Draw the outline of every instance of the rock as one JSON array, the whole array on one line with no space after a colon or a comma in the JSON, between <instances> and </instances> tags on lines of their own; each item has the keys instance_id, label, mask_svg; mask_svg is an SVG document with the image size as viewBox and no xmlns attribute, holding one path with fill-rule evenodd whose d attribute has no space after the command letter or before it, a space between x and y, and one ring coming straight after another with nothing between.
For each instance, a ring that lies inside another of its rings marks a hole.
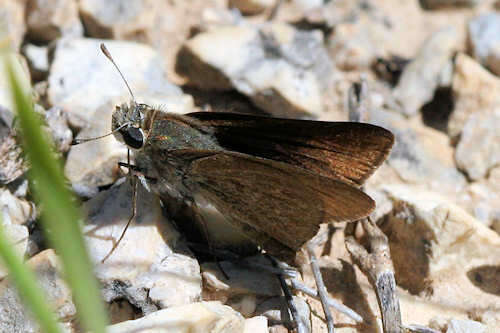
<instances>
[{"instance_id":1,"label":"rock","mask_svg":"<svg viewBox=\"0 0 500 333\"><path fill-rule=\"evenodd\" d=\"M9 190L4 189L0 188L0 210L2 215L2 219L3 223L8 224L16 224L18 225L27 224L28 221L32 220L36 217L35 210L31 203L25 200L18 198L11 194Z\"/></svg>"},{"instance_id":2,"label":"rock","mask_svg":"<svg viewBox=\"0 0 500 333\"><path fill-rule=\"evenodd\" d=\"M323 109L322 94L330 87L333 76L333 67L323 46L322 34L317 31L299 31L287 25L275 23L258 29L248 26L223 27L199 34L187 41L179 53L176 68L179 73L189 78L190 83L204 89L228 90L234 89L250 98L255 105L276 116L297 117L312 116L320 116Z\"/></svg>"},{"instance_id":3,"label":"rock","mask_svg":"<svg viewBox=\"0 0 500 333\"><path fill-rule=\"evenodd\" d=\"M162 308L191 303L200 299L201 293L201 278L197 261L189 253L189 249L179 240L179 234L162 214L162 208L158 198L144 190L141 185L138 186L137 201L137 214L115 251L103 263L101 262L109 253L113 245L121 235L132 212L132 191L129 180L100 193L84 204L88 219L84 230L91 257L96 263L96 275L103 286L104 299L109 302L119 299L125 299L146 314Z\"/></svg>"},{"instance_id":4,"label":"rock","mask_svg":"<svg viewBox=\"0 0 500 333\"><path fill-rule=\"evenodd\" d=\"M383 56L382 49L383 41L379 39L382 37L378 30L360 24L344 23L335 27L335 32L328 41L329 51L337 67L343 70L353 70L368 69L377 57Z\"/></svg>"},{"instance_id":5,"label":"rock","mask_svg":"<svg viewBox=\"0 0 500 333\"><path fill-rule=\"evenodd\" d=\"M476 113L486 114L495 112L494 110L500 107L500 96L498 92L500 89L500 79L491 74L483 68L479 64L469 57L463 54L458 54L455 61L455 66L452 89L455 101L455 106L448 123L448 133L452 138L456 138L461 134L462 130L471 114Z\"/></svg>"},{"instance_id":6,"label":"rock","mask_svg":"<svg viewBox=\"0 0 500 333\"><path fill-rule=\"evenodd\" d=\"M320 7L327 1L321 0L294 0L293 2L298 6L304 11L305 11Z\"/></svg>"},{"instance_id":7,"label":"rock","mask_svg":"<svg viewBox=\"0 0 500 333\"><path fill-rule=\"evenodd\" d=\"M425 103L429 102L433 98L435 90L441 83L441 74L447 67L447 65L458 46L458 34L455 28L448 27L433 34L424 44L414 59L406 66L394 91L394 95L397 100L402 106L403 113L408 116L415 115Z\"/></svg>"},{"instance_id":8,"label":"rock","mask_svg":"<svg viewBox=\"0 0 500 333\"><path fill-rule=\"evenodd\" d=\"M239 295L232 298L224 303L237 311L245 317L249 318L255 315L255 311L257 307L257 297L254 295Z\"/></svg>"},{"instance_id":9,"label":"rock","mask_svg":"<svg viewBox=\"0 0 500 333\"><path fill-rule=\"evenodd\" d=\"M498 205L500 198L500 167L496 167L490 171L487 179L482 179L478 181L470 183L460 195L456 198L457 204L464 208L477 219L500 234L500 208Z\"/></svg>"},{"instance_id":10,"label":"rock","mask_svg":"<svg viewBox=\"0 0 500 333\"><path fill-rule=\"evenodd\" d=\"M498 204L500 201L500 167L496 167L489 172L489 177L476 182L470 183L457 199L457 203L464 208L477 219L500 234L500 208Z\"/></svg>"},{"instance_id":11,"label":"rock","mask_svg":"<svg viewBox=\"0 0 500 333\"><path fill-rule=\"evenodd\" d=\"M500 127L500 107L493 113L486 114L482 113L474 113L468 117L467 121L462 131L461 137L455 153L455 157L458 167L466 172L472 180L477 180L486 176L490 169L495 166L500 164L500 134L498 130Z\"/></svg>"},{"instance_id":12,"label":"rock","mask_svg":"<svg viewBox=\"0 0 500 333\"><path fill-rule=\"evenodd\" d=\"M100 139L87 142L71 147L65 165L65 175L74 187L97 188L97 187L111 184L124 174L118 166L118 162L127 162L127 148L112 136L108 136ZM111 119L114 102L108 102L97 109L94 115L94 119L90 119L90 125L86 127L77 135L77 139L90 138L104 135L109 133L111 129Z\"/></svg>"},{"instance_id":13,"label":"rock","mask_svg":"<svg viewBox=\"0 0 500 333\"><path fill-rule=\"evenodd\" d=\"M105 2L93 0L83 0L79 2L80 13L86 30L90 36L98 38L115 39L127 39L142 35L156 23L155 19L158 12L165 8L159 2L152 0L137 0L125 2L118 1L114 2Z\"/></svg>"},{"instance_id":14,"label":"rock","mask_svg":"<svg viewBox=\"0 0 500 333\"><path fill-rule=\"evenodd\" d=\"M200 22L196 26L196 31L201 32L205 32L222 27L243 24L241 23L245 21L239 9L229 8L225 6L220 7L216 6L215 8L211 7L205 8L202 13Z\"/></svg>"},{"instance_id":15,"label":"rock","mask_svg":"<svg viewBox=\"0 0 500 333\"><path fill-rule=\"evenodd\" d=\"M76 315L76 310L71 298L71 291L61 277L59 266L56 255L53 250L46 250L31 258L28 263L36 273L38 278L38 282L45 292L48 303L52 305L52 308L61 320L69 320ZM38 327L36 323L32 321L30 314L20 300L14 286L7 278L0 282L0 331L5 332L39 332Z\"/></svg>"},{"instance_id":16,"label":"rock","mask_svg":"<svg viewBox=\"0 0 500 333\"><path fill-rule=\"evenodd\" d=\"M3 218L2 219L3 224L1 226L3 233L12 246L15 252L18 256L22 258L26 255L28 247L28 239L29 235L28 228L23 225L11 224L5 223L7 219ZM0 261L0 280L1 280L8 275L8 271L3 265ZM0 197L0 205L2 204L2 200ZM3 214L5 217L5 212Z\"/></svg>"},{"instance_id":17,"label":"rock","mask_svg":"<svg viewBox=\"0 0 500 333\"><path fill-rule=\"evenodd\" d=\"M69 151L72 141L73 137L73 133L69 127L68 120L68 115L60 109L56 107L53 107L45 112L45 120L48 127L49 132L58 152L65 152Z\"/></svg>"},{"instance_id":18,"label":"rock","mask_svg":"<svg viewBox=\"0 0 500 333\"><path fill-rule=\"evenodd\" d=\"M284 296L276 296L268 299L260 304L255 312L267 318L271 324L282 323L287 323L291 324L291 319L289 313L287 302ZM293 296L293 300L302 321L308 329L307 331L311 333L311 310L306 302L301 298L297 296Z\"/></svg>"},{"instance_id":19,"label":"rock","mask_svg":"<svg viewBox=\"0 0 500 333\"><path fill-rule=\"evenodd\" d=\"M244 318L238 313L229 307L221 304L220 302L200 302L186 305L173 307L152 313L142 318L132 321L127 321L107 327L107 333L118 333L148 331L158 333L207 332L212 333L237 333L246 332L245 327L246 324ZM267 324L264 330L250 331L253 333L263 333L267 332ZM255 325L252 321L250 324Z\"/></svg>"},{"instance_id":20,"label":"rock","mask_svg":"<svg viewBox=\"0 0 500 333\"><path fill-rule=\"evenodd\" d=\"M479 16L471 20L468 25L468 40L472 55L479 63L492 69L495 74L500 75L499 67L500 65L499 51L500 45L500 37L498 32L500 31L500 14L496 13L488 13Z\"/></svg>"},{"instance_id":21,"label":"rock","mask_svg":"<svg viewBox=\"0 0 500 333\"><path fill-rule=\"evenodd\" d=\"M449 321L448 328L447 327L446 333L486 333L486 326L476 321L470 320L459 320L453 319Z\"/></svg>"},{"instance_id":22,"label":"rock","mask_svg":"<svg viewBox=\"0 0 500 333\"><path fill-rule=\"evenodd\" d=\"M118 300L111 302L108 306L108 310L109 320L111 324L115 324L129 320L137 319L136 311L130 303L125 300Z\"/></svg>"},{"instance_id":23,"label":"rock","mask_svg":"<svg viewBox=\"0 0 500 333\"><path fill-rule=\"evenodd\" d=\"M398 285L413 294L417 294L433 304L458 309L465 314L477 310L480 314L490 308L498 307L498 295L490 291L499 284L493 279L480 279L473 273L488 267L495 268L500 267L500 236L469 215L461 208L451 203L436 193L423 190L411 186L399 185L388 185L383 188L393 201L395 209L380 226L388 237Z\"/></svg>"},{"instance_id":24,"label":"rock","mask_svg":"<svg viewBox=\"0 0 500 333\"><path fill-rule=\"evenodd\" d=\"M99 45L104 42L127 79L138 102L144 102L150 104L161 102L167 111L183 113L193 110L193 101L191 97L183 94L181 90L166 79L161 58L155 51L148 46L129 42L107 41L84 38L82 39L60 40L57 44L49 78L48 98L51 105L60 107L69 114L69 120L72 126L82 128L91 119L97 109L106 103L118 97L124 102L130 99L124 83L117 71L106 57L100 52Z\"/></svg>"},{"instance_id":25,"label":"rock","mask_svg":"<svg viewBox=\"0 0 500 333\"><path fill-rule=\"evenodd\" d=\"M229 5L238 9L244 14L251 15L260 13L267 9L272 9L276 4L278 0L230 0Z\"/></svg>"},{"instance_id":26,"label":"rock","mask_svg":"<svg viewBox=\"0 0 500 333\"><path fill-rule=\"evenodd\" d=\"M0 120L9 127L11 127L14 116L14 105L11 94L7 71L5 65L6 61L0 61ZM20 54L11 53L6 55L13 67L15 73L24 92L28 92L31 90L29 70L24 58Z\"/></svg>"},{"instance_id":27,"label":"rock","mask_svg":"<svg viewBox=\"0 0 500 333\"><path fill-rule=\"evenodd\" d=\"M419 2L422 4L420 5L426 9L440 9L446 7L474 7L478 5L478 4L482 2L482 0L423 0Z\"/></svg>"},{"instance_id":28,"label":"rock","mask_svg":"<svg viewBox=\"0 0 500 333\"><path fill-rule=\"evenodd\" d=\"M308 12L307 19L312 20L311 13L317 13L317 19L313 20L312 24L324 24L333 30L327 40L328 50L337 68L344 70L368 70L378 57L382 57L386 56L385 46L392 37L392 31L378 12L377 7L363 8L359 3L351 2L330 2L314 11Z\"/></svg>"},{"instance_id":29,"label":"rock","mask_svg":"<svg viewBox=\"0 0 500 333\"><path fill-rule=\"evenodd\" d=\"M25 162L24 163L23 153L21 148L17 141L13 131L6 136L1 138L0 147L0 184L8 184L13 182L24 174L27 170L27 166Z\"/></svg>"},{"instance_id":30,"label":"rock","mask_svg":"<svg viewBox=\"0 0 500 333\"><path fill-rule=\"evenodd\" d=\"M500 44L496 44L491 50L486 61L486 66L494 73L498 76L500 76Z\"/></svg>"},{"instance_id":31,"label":"rock","mask_svg":"<svg viewBox=\"0 0 500 333\"><path fill-rule=\"evenodd\" d=\"M49 69L48 48L44 46L37 46L33 44L27 44L23 49L23 53L24 53L28 61L32 78L37 81L44 79L48 73Z\"/></svg>"},{"instance_id":32,"label":"rock","mask_svg":"<svg viewBox=\"0 0 500 333\"><path fill-rule=\"evenodd\" d=\"M268 325L267 318L266 318L262 316L257 316L255 317L249 318L245 320L245 325L243 333L268 333Z\"/></svg>"},{"instance_id":33,"label":"rock","mask_svg":"<svg viewBox=\"0 0 500 333\"><path fill-rule=\"evenodd\" d=\"M25 13L26 1L0 0L0 16L2 19L2 27L5 31L1 32L0 37L8 36L12 47L14 51L19 51L21 45L23 41L24 35L26 31L25 18ZM1 80L3 80L4 76L1 76Z\"/></svg>"},{"instance_id":34,"label":"rock","mask_svg":"<svg viewBox=\"0 0 500 333\"><path fill-rule=\"evenodd\" d=\"M71 38L83 36L83 27L80 21L78 11L77 2L72 0L67 1L63 0L46 2L42 0L28 0L26 10L26 23L28 30L28 34L30 39L40 42L49 42L61 37L69 37Z\"/></svg>"},{"instance_id":35,"label":"rock","mask_svg":"<svg viewBox=\"0 0 500 333\"><path fill-rule=\"evenodd\" d=\"M178 84L183 83L183 79L175 73L174 69L177 52L186 39L190 37L193 31L198 30L203 23L203 16L206 9L229 12L227 8L227 1L212 0L188 2L184 1L178 2L147 0L121 1L112 2L108 1L84 0L79 2L82 19L89 36L97 38L108 38L132 40L150 45L160 52L169 78Z\"/></svg>"},{"instance_id":36,"label":"rock","mask_svg":"<svg viewBox=\"0 0 500 333\"><path fill-rule=\"evenodd\" d=\"M419 120L409 121L403 116L394 112L379 110L370 114L372 123L386 128L392 131L395 136L395 144L388 159L388 163L403 181L408 183L419 184L428 188L454 197L463 190L467 183L465 177L456 169L453 150L450 146L448 136L437 130L427 127L422 127ZM387 183L387 179L379 178L383 170L381 169L367 182L371 185L378 179L378 184Z\"/></svg>"},{"instance_id":37,"label":"rock","mask_svg":"<svg viewBox=\"0 0 500 333\"><path fill-rule=\"evenodd\" d=\"M202 266L202 274L208 291L217 293L218 297L224 295L228 298L237 295L248 294L260 296L276 296L281 294L281 287L276 275L262 269L258 266L267 266L272 267L267 259L261 256L256 256L245 259L245 264L232 263L228 261L219 262L222 268L229 278L229 281L224 277L220 269L215 263L204 263Z\"/></svg>"}]
</instances>

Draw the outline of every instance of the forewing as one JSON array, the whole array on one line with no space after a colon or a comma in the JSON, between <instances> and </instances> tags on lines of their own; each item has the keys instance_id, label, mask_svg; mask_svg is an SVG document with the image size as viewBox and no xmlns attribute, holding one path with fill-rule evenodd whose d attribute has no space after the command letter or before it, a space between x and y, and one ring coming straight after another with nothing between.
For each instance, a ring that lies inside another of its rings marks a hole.
<instances>
[{"instance_id":1,"label":"forewing","mask_svg":"<svg viewBox=\"0 0 500 333\"><path fill-rule=\"evenodd\" d=\"M371 124L347 122L328 122L272 118L238 114L210 112L196 112L187 115L201 121L205 126L213 128L213 134L221 146L228 150L288 163L321 175L359 186L370 176L387 157L394 142L394 137L391 132L382 128Z\"/></svg>"},{"instance_id":2,"label":"forewing","mask_svg":"<svg viewBox=\"0 0 500 333\"><path fill-rule=\"evenodd\" d=\"M210 202L224 215L244 230L248 228L252 235L263 234L295 251L317 233L319 223L356 220L366 216L374 209L374 203L371 198L356 188L340 181L314 174L296 167L273 161L230 152L222 152L192 161L185 177L187 185Z\"/></svg>"}]
</instances>

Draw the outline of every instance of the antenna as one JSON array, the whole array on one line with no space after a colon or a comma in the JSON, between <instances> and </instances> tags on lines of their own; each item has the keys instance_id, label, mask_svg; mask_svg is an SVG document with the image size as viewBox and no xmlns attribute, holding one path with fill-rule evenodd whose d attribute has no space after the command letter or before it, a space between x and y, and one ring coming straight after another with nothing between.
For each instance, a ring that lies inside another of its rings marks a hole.
<instances>
[{"instance_id":1,"label":"antenna","mask_svg":"<svg viewBox=\"0 0 500 333\"><path fill-rule=\"evenodd\" d=\"M113 134L117 132L126 126L130 125L128 124L130 123L125 123L111 132L101 136L90 138L85 138L73 139L71 143L71 145L77 145L86 142L92 141L106 137Z\"/></svg>"},{"instance_id":2,"label":"antenna","mask_svg":"<svg viewBox=\"0 0 500 333\"><path fill-rule=\"evenodd\" d=\"M103 42L100 45L100 48L103 53L111 62L117 70L118 71L126 86L131 96L134 103L135 103L135 97L127 81L117 65L112 57L110 53Z\"/></svg>"}]
</instances>

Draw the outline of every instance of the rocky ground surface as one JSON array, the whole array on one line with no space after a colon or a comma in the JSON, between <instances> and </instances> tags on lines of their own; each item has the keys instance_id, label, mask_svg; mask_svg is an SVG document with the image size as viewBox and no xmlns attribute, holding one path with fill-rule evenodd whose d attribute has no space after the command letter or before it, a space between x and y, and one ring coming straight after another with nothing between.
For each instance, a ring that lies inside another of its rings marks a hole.
<instances>
[{"instance_id":1,"label":"rocky ground surface","mask_svg":"<svg viewBox=\"0 0 500 333\"><path fill-rule=\"evenodd\" d=\"M115 252L104 264L100 262L121 232L131 210L131 188L117 162L126 160L126 148L112 137L71 147L72 137L85 138L109 133L113 107L131 98L115 69L98 49L104 41L129 82L138 101L160 106L165 110L182 114L198 110L268 114L281 117L342 121L348 120L348 91L354 82L365 82L366 121L392 130L397 141L389 158L368 182L365 189L378 203L373 218L389 241L403 324L418 329L419 325L438 332L498 332L500 328L500 27L500 1L478 0L348 0L292 0L92 1L0 0L0 14L13 46L33 84L37 110L44 115L48 130L65 160L65 173L88 215L85 233L113 325L109 332L131 332L154 326L170 328L169 332L287 332L288 311L277 276L257 267L270 264L258 256L243 263L221 262L230 279L226 279L214 263L197 260L155 196L142 189L138 195L138 216ZM57 255L45 246L37 226L37 209L31 199L20 148L12 133L13 109L3 72L0 76L0 206L4 225L16 248L36 270L68 332L78 332L70 290L61 278ZM364 323L333 310L336 332L380 332L381 317L374 287L345 248L343 225L322 228L315 251L329 296L359 313ZM35 329L0 267L0 332L31 332ZM327 332L320 301L297 291L293 299L306 326L314 332ZM296 263L302 284L315 288L308 258Z\"/></svg>"}]
</instances>

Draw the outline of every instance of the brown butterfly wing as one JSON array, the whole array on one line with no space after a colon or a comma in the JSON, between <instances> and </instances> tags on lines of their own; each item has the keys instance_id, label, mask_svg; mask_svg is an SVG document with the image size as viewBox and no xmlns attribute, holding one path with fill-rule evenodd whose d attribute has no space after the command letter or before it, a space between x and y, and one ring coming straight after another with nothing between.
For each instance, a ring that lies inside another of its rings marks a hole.
<instances>
[{"instance_id":1,"label":"brown butterfly wing","mask_svg":"<svg viewBox=\"0 0 500 333\"><path fill-rule=\"evenodd\" d=\"M273 161L232 152L221 152L192 161L185 176L187 186L210 202L224 215L249 236L256 237L255 241L272 253L276 243L295 251L316 234L320 223L357 220L366 216L374 209L375 204L369 196L354 187L340 181L314 174L296 167Z\"/></svg>"},{"instance_id":2,"label":"brown butterfly wing","mask_svg":"<svg viewBox=\"0 0 500 333\"><path fill-rule=\"evenodd\" d=\"M391 132L382 128L371 124L347 122L329 122L271 118L240 114L209 112L188 113L188 116L196 119L208 127L213 128L213 135L221 146L228 150L279 161L290 164L333 179L338 179L353 185L360 186L370 176L387 157L394 142L394 137Z\"/></svg>"}]
</instances>

